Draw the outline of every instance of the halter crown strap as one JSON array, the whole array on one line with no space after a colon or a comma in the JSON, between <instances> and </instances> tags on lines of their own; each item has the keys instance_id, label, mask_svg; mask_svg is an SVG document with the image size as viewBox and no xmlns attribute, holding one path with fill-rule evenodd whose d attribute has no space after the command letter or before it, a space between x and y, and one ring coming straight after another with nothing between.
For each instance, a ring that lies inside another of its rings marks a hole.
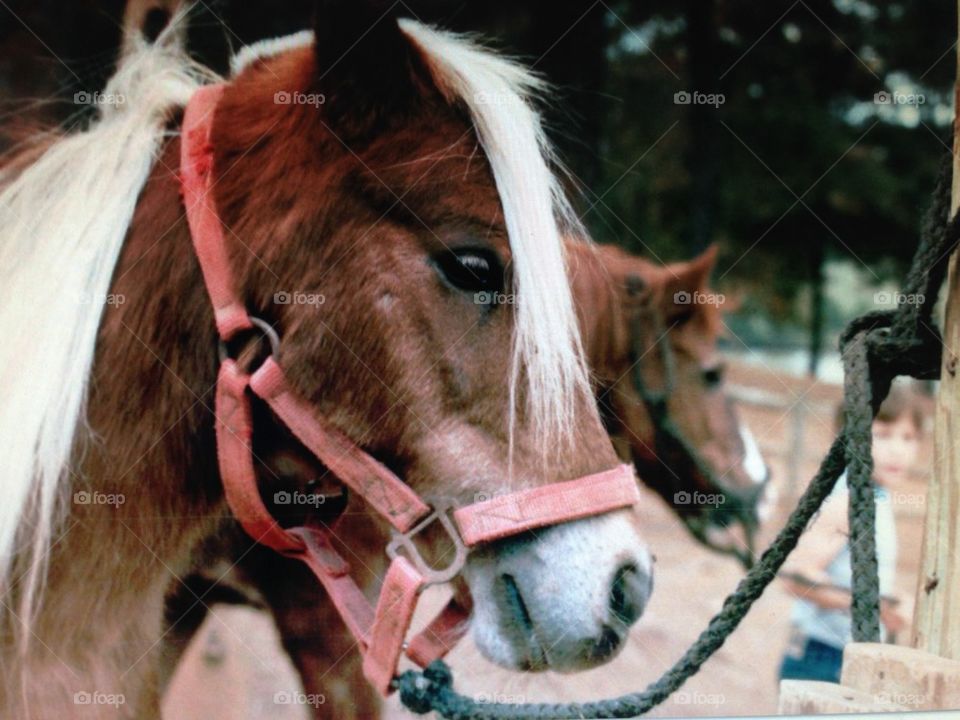
<instances>
[{"instance_id":1,"label":"halter crown strap","mask_svg":"<svg viewBox=\"0 0 960 720\"><path fill-rule=\"evenodd\" d=\"M213 115L224 90L223 83L200 88L196 91L188 104L184 118L181 142L181 185L186 214L194 245L214 311L218 334L227 340L240 330L252 327L248 314L233 285L222 225L213 205L212 188L212 171L213 159L211 137Z\"/></svg>"},{"instance_id":2,"label":"halter crown strap","mask_svg":"<svg viewBox=\"0 0 960 720\"><path fill-rule=\"evenodd\" d=\"M632 469L625 465L575 480L527 490L457 509L451 518L426 504L407 484L314 411L292 389L273 354L251 375L229 357L223 357L217 378L215 408L218 463L227 503L244 530L257 542L305 563L319 580L361 648L365 676L381 694L389 694L402 653L423 667L447 653L465 633L470 610L452 600L408 646L405 642L422 589L432 583L446 581L459 573L466 558L466 547L507 537L525 531L603 513L635 504L640 499ZM388 550L392 558L375 610L351 576L349 564L336 550L331 530L311 527L283 528L264 505L257 482L253 458L251 393L263 399L290 431L342 482L359 495L393 526L395 537ZM214 113L225 88L221 84L198 89L185 109L181 142L181 186L190 232L213 308L218 334L224 343L240 332L267 325L249 315L233 282L222 224L214 206L212 129ZM457 547L456 560L444 571L433 570L420 557L412 538L435 520L439 520Z\"/></svg>"}]
</instances>

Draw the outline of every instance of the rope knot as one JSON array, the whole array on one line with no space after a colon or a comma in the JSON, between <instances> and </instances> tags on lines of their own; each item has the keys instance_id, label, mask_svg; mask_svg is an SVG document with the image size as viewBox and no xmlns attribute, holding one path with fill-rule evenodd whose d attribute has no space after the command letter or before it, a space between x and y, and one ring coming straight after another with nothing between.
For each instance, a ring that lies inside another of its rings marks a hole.
<instances>
[{"instance_id":1,"label":"rope knot","mask_svg":"<svg viewBox=\"0 0 960 720\"><path fill-rule=\"evenodd\" d=\"M408 671L399 676L396 681L402 703L408 709L417 714L425 714L437 707L437 699L441 691L452 688L453 678L450 668L441 660L435 660L422 672Z\"/></svg>"},{"instance_id":2,"label":"rope knot","mask_svg":"<svg viewBox=\"0 0 960 720\"><path fill-rule=\"evenodd\" d=\"M881 387L897 376L908 376L920 379L938 379L940 375L942 340L939 330L931 323L910 316L908 311L899 309L869 312L849 323L840 336L840 350L846 366L853 349L864 353L870 381ZM886 396L885 390L876 394Z\"/></svg>"},{"instance_id":3,"label":"rope knot","mask_svg":"<svg viewBox=\"0 0 960 720\"><path fill-rule=\"evenodd\" d=\"M876 331L883 332L892 325L896 317L896 310L876 310L864 314L854 319L848 324L840 335L839 346L842 354L848 345L855 340L860 333L866 332L872 335Z\"/></svg>"}]
</instances>

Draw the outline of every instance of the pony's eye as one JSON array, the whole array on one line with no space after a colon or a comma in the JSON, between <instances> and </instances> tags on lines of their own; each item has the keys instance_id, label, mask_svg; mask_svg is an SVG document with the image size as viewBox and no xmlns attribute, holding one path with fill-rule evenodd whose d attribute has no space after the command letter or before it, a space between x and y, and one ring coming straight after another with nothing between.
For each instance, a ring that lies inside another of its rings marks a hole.
<instances>
[{"instance_id":1,"label":"pony's eye","mask_svg":"<svg viewBox=\"0 0 960 720\"><path fill-rule=\"evenodd\" d=\"M466 248L468 249L446 250L434 256L433 261L438 273L445 282L453 288L464 292L498 294L503 290L504 276L503 269L496 254L483 248Z\"/></svg>"},{"instance_id":2,"label":"pony's eye","mask_svg":"<svg viewBox=\"0 0 960 720\"><path fill-rule=\"evenodd\" d=\"M702 371L702 377L705 384L708 388L714 388L718 386L723 382L725 370L725 365L719 364L714 366L707 368Z\"/></svg>"}]
</instances>

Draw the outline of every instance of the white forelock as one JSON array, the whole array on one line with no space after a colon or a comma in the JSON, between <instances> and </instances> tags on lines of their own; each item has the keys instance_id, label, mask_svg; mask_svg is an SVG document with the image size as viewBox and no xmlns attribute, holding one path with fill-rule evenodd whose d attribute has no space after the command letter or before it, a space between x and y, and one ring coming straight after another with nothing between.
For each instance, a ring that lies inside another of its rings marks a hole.
<instances>
[{"instance_id":1,"label":"white forelock","mask_svg":"<svg viewBox=\"0 0 960 720\"><path fill-rule=\"evenodd\" d=\"M511 397L517 399L519 382L526 381L528 418L545 451L571 437L576 403L590 394L573 301L566 271L561 226L577 237L586 236L552 169L556 162L533 102L545 88L541 80L521 65L497 55L465 37L431 28L411 20L400 20L401 29L423 50L438 87L451 101L460 101L468 108L496 182L511 246L515 283L516 329ZM515 425L515 401L510 419L511 439Z\"/></svg>"}]
</instances>

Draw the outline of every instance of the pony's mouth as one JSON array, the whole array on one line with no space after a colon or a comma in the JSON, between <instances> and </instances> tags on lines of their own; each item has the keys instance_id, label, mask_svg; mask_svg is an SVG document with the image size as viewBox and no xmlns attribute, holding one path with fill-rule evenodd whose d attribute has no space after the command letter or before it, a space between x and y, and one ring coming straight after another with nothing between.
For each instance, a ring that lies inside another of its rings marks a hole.
<instances>
[{"instance_id":1,"label":"pony's mouth","mask_svg":"<svg viewBox=\"0 0 960 720\"><path fill-rule=\"evenodd\" d=\"M603 663L615 657L623 647L624 635L609 625L605 625L602 633L599 639L595 642L590 655L593 662L597 664Z\"/></svg>"},{"instance_id":2,"label":"pony's mouth","mask_svg":"<svg viewBox=\"0 0 960 720\"><path fill-rule=\"evenodd\" d=\"M707 514L707 516L686 518L684 522L697 540L710 549L720 554L731 556L740 562L746 571L754 565L756 550L755 546L757 527L755 523L741 517L729 518L724 522L717 522Z\"/></svg>"},{"instance_id":3,"label":"pony's mouth","mask_svg":"<svg viewBox=\"0 0 960 720\"><path fill-rule=\"evenodd\" d=\"M570 522L516 539L481 548L467 564L465 577L475 604L471 631L479 651L489 660L502 667L516 671L576 672L595 667L613 658L626 644L630 627L640 618L652 592L653 564L648 550L638 536L631 513L626 512Z\"/></svg>"},{"instance_id":4,"label":"pony's mouth","mask_svg":"<svg viewBox=\"0 0 960 720\"><path fill-rule=\"evenodd\" d=\"M516 579L510 574L505 573L500 576L504 620L512 625L514 638L520 641L520 655L516 669L526 672L540 672L551 668L561 672L575 670L564 667L566 663L551 662L550 652L553 648L543 642ZM629 627L642 613L643 605L624 600L622 591L619 595L615 589L611 597L611 613L610 622L604 624L598 636L577 641L575 654L581 658L581 666L593 666L603 664L617 655L624 646Z\"/></svg>"}]
</instances>

